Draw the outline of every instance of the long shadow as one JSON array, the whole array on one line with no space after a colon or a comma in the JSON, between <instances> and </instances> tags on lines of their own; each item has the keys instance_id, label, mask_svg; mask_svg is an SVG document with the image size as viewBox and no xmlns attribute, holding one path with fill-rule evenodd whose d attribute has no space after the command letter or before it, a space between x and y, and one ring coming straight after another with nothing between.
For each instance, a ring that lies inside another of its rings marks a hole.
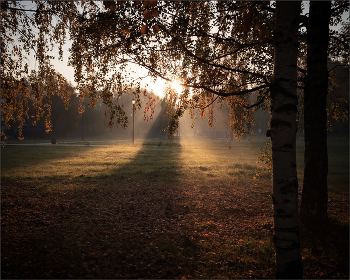
<instances>
[{"instance_id":1,"label":"long shadow","mask_svg":"<svg viewBox=\"0 0 350 280\"><path fill-rule=\"evenodd\" d=\"M137 144L141 147L133 159L129 162L113 170L111 175L124 179L127 177L136 181L149 180L154 180L165 183L175 182L181 174L181 164L180 162L181 146L178 141L166 140L146 140L142 143Z\"/></svg>"},{"instance_id":2,"label":"long shadow","mask_svg":"<svg viewBox=\"0 0 350 280\"><path fill-rule=\"evenodd\" d=\"M2 212L10 219L4 219L5 226L2 227L2 278L167 278L174 278L182 276L189 259L194 260L198 255L197 240L193 233L183 229L182 220L190 211L186 205L186 196L181 189L179 179L181 175L181 146L178 141L162 140L147 140L136 144L141 146L136 155L131 161L110 171L110 175L90 178L74 179L70 184L84 185L84 187L76 187L53 194L45 193L23 193L19 198L14 198L13 194L5 196ZM12 206L22 201L20 212ZM21 232L17 230L18 226L22 228ZM192 269L187 274L193 273Z\"/></svg>"}]
</instances>

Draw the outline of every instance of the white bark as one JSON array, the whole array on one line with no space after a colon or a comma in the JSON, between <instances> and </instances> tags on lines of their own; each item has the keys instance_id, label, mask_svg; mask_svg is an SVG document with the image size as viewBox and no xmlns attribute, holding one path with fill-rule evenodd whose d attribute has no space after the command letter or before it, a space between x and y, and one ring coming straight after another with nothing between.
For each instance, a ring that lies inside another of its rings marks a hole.
<instances>
[{"instance_id":1,"label":"white bark","mask_svg":"<svg viewBox=\"0 0 350 280\"><path fill-rule=\"evenodd\" d=\"M274 239L276 251L276 278L302 278L302 270L299 237L298 218L298 184L296 166L296 144L297 92L297 65L298 43L298 29L301 1L276 1L276 24L274 32L275 44L274 77L271 94L272 114L270 135L272 140L273 174L274 230Z\"/></svg>"}]
</instances>

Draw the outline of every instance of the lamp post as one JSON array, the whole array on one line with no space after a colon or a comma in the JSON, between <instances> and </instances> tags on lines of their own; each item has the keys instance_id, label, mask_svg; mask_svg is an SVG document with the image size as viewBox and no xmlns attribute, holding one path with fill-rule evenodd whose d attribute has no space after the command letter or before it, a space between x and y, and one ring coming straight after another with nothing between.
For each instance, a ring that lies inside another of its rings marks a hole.
<instances>
[{"instance_id":1,"label":"lamp post","mask_svg":"<svg viewBox=\"0 0 350 280\"><path fill-rule=\"evenodd\" d=\"M84 137L83 126L83 111L82 113L82 141L84 141ZM82 106L82 109L85 110L85 106Z\"/></svg>"},{"instance_id":2,"label":"lamp post","mask_svg":"<svg viewBox=\"0 0 350 280\"><path fill-rule=\"evenodd\" d=\"M134 145L134 118L135 104L136 101L134 99L132 100L133 108L133 129L132 142Z\"/></svg>"}]
</instances>

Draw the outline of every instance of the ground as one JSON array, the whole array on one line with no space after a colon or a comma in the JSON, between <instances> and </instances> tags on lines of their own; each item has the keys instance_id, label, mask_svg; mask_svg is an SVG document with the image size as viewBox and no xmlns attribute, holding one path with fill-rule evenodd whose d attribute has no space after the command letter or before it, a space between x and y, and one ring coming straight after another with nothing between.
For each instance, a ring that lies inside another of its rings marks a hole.
<instances>
[{"instance_id":1,"label":"ground","mask_svg":"<svg viewBox=\"0 0 350 280\"><path fill-rule=\"evenodd\" d=\"M5 146L2 150L1 228L2 238L2 278L274 278L273 220L272 216L271 179L267 171L261 171L259 181L254 180L261 140L230 143L226 140L168 141L153 141L138 142L134 145L127 142L101 143L107 145L99 146L92 142L88 145ZM349 278L348 153L344 154L344 148L348 149L348 141L333 141L329 150L330 156L329 224L319 228L311 228L301 224L301 242L305 278ZM300 142L298 150L299 182L302 183L302 148Z\"/></svg>"}]
</instances>

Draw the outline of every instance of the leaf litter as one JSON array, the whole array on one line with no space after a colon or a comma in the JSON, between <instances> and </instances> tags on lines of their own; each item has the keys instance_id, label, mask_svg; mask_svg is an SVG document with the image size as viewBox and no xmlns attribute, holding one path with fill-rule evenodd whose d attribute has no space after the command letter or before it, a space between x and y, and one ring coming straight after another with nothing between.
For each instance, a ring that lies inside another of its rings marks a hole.
<instances>
[{"instance_id":1,"label":"leaf litter","mask_svg":"<svg viewBox=\"0 0 350 280\"><path fill-rule=\"evenodd\" d=\"M251 182L233 185L217 180L208 180L204 186L202 181L181 181L167 182L157 179L139 181L127 178L117 178L113 183L108 179L68 178L60 180L42 179L49 188L38 188L43 182L33 181L16 181L8 178L2 182L1 216L2 230L2 277L7 278L202 278L274 278L274 250L272 241L273 227L271 200L269 183L262 184L259 189ZM323 272L324 277L334 276ZM320 262L319 267L324 266L326 262ZM340 276L347 276L345 271Z\"/></svg>"}]
</instances>

